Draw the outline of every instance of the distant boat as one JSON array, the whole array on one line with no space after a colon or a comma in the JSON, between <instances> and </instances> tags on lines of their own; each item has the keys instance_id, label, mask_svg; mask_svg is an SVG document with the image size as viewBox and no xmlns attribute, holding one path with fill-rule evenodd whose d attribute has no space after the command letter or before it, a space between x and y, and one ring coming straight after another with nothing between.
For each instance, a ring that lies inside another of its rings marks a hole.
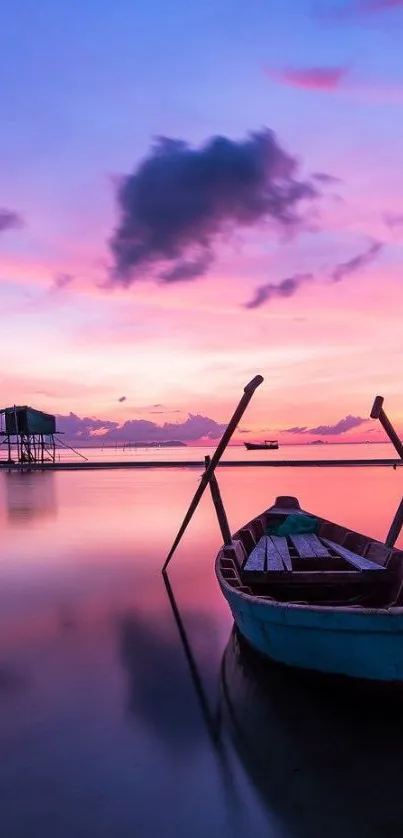
<instances>
[{"instance_id":1,"label":"distant boat","mask_svg":"<svg viewBox=\"0 0 403 838\"><path fill-rule=\"evenodd\" d=\"M256 443L248 442L243 442L247 450L273 450L279 448L279 444L277 440L266 440L263 442Z\"/></svg>"},{"instance_id":2,"label":"distant boat","mask_svg":"<svg viewBox=\"0 0 403 838\"><path fill-rule=\"evenodd\" d=\"M403 681L403 552L302 510L296 498L280 497L273 506L241 528L219 552L216 561L216 573L222 592L230 607L236 625L248 643L266 657L293 667L377 681Z\"/></svg>"}]
</instances>

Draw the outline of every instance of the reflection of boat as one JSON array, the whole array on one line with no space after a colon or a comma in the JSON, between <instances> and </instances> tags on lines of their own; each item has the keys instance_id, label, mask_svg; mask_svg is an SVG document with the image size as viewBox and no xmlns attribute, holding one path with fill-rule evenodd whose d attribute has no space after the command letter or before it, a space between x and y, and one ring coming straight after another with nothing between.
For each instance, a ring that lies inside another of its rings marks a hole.
<instances>
[{"instance_id":1,"label":"reflection of boat","mask_svg":"<svg viewBox=\"0 0 403 838\"><path fill-rule=\"evenodd\" d=\"M295 667L374 680L403 681L403 551L392 549L367 537L303 512L295 498L278 498L275 505L240 529L220 551L216 561L216 574L222 591L230 607L237 627L250 644L267 657Z\"/></svg>"},{"instance_id":2,"label":"reflection of boat","mask_svg":"<svg viewBox=\"0 0 403 838\"><path fill-rule=\"evenodd\" d=\"M233 632L224 654L221 685L221 710L225 727L229 730L239 758L260 799L280 825L272 832L292 838L344 838L396 836L402 835L403 801L401 790L403 751L403 729L399 721L401 703L382 706L378 695L366 689L364 694L350 681L348 692L329 689L328 677L312 680L306 673L263 661Z\"/></svg>"},{"instance_id":3,"label":"reflection of boat","mask_svg":"<svg viewBox=\"0 0 403 838\"><path fill-rule=\"evenodd\" d=\"M263 442L257 443L247 442L243 442L247 450L271 450L278 449L279 445L277 440L266 440Z\"/></svg>"}]
</instances>

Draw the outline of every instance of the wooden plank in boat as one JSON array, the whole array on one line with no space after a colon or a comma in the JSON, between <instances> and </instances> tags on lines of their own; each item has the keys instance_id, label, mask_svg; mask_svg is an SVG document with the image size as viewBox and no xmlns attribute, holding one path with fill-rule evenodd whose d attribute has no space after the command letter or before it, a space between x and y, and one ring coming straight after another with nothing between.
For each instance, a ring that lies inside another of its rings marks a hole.
<instances>
[{"instance_id":1,"label":"wooden plank in boat","mask_svg":"<svg viewBox=\"0 0 403 838\"><path fill-rule=\"evenodd\" d=\"M243 568L243 572L259 572L263 573L266 568L266 536L262 536L262 537L250 553Z\"/></svg>"},{"instance_id":2,"label":"wooden plank in boat","mask_svg":"<svg viewBox=\"0 0 403 838\"><path fill-rule=\"evenodd\" d=\"M270 540L281 557L283 563L287 571L292 571L292 564L288 546L286 537L273 535L274 536L268 536L268 543Z\"/></svg>"},{"instance_id":3,"label":"wooden plank in boat","mask_svg":"<svg viewBox=\"0 0 403 838\"><path fill-rule=\"evenodd\" d=\"M308 539L309 537L315 555L319 558L330 558L331 556L326 546L322 542L318 536L314 534L309 534Z\"/></svg>"},{"instance_id":4,"label":"wooden plank in boat","mask_svg":"<svg viewBox=\"0 0 403 838\"><path fill-rule=\"evenodd\" d=\"M284 564L282 555L275 542L274 541L274 537L265 536L266 544L267 566L267 571L284 571ZM277 537L279 541L284 541L286 546L287 552L288 554L288 549L285 538L281 538Z\"/></svg>"},{"instance_id":5,"label":"wooden plank in boat","mask_svg":"<svg viewBox=\"0 0 403 838\"><path fill-rule=\"evenodd\" d=\"M369 560L336 543L325 538L323 538L324 543L331 548L341 557L345 559L352 565L361 570L373 570L384 571L385 567Z\"/></svg>"},{"instance_id":6,"label":"wooden plank in boat","mask_svg":"<svg viewBox=\"0 0 403 838\"><path fill-rule=\"evenodd\" d=\"M327 548L318 537L315 533L309 533L307 534L297 534L290 536L298 553L301 558L332 558Z\"/></svg>"}]
</instances>

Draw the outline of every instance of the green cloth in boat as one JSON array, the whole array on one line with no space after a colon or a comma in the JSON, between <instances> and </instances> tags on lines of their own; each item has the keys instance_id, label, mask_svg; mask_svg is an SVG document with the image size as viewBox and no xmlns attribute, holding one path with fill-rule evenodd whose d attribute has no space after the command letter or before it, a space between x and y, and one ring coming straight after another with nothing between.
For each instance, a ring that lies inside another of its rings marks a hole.
<instances>
[{"instance_id":1,"label":"green cloth in boat","mask_svg":"<svg viewBox=\"0 0 403 838\"><path fill-rule=\"evenodd\" d=\"M266 531L266 535L272 535L287 536L293 534L315 533L318 529L319 521L317 518L299 513L300 514L289 514L281 523L268 527Z\"/></svg>"}]
</instances>

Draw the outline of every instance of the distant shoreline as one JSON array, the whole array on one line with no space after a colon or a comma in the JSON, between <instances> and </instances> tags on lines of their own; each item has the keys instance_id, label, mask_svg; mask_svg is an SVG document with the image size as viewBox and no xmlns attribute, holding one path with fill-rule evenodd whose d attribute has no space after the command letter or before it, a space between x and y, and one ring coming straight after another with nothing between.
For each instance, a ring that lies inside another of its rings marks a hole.
<instances>
[{"instance_id":1,"label":"distant shoreline","mask_svg":"<svg viewBox=\"0 0 403 838\"><path fill-rule=\"evenodd\" d=\"M73 446L78 450L117 450L130 449L165 448L186 447L190 449L198 449L215 448L219 440L211 440L211 446L206 443L202 443L195 445L183 442L142 443L122 442L117 445L115 443L105 444L79 444L74 439L67 442L68 446ZM360 442L348 441L343 441L333 442L327 441L322 444L327 446L352 445L392 445L388 440L376 441L364 441ZM288 447L316 447L318 442L312 442L284 443L279 442L279 448ZM227 449L238 448L244 448L244 442L238 443L230 443Z\"/></svg>"},{"instance_id":2,"label":"distant shoreline","mask_svg":"<svg viewBox=\"0 0 403 838\"><path fill-rule=\"evenodd\" d=\"M23 472L34 471L77 471L123 469L193 469L204 470L205 466L204 461L125 461L49 462L32 464L10 464L4 461L0 463L0 471L19 471ZM221 460L216 468L306 468L319 467L323 468L346 467L403 467L403 461L398 459L381 458L373 459L353 459L277 460Z\"/></svg>"}]
</instances>

